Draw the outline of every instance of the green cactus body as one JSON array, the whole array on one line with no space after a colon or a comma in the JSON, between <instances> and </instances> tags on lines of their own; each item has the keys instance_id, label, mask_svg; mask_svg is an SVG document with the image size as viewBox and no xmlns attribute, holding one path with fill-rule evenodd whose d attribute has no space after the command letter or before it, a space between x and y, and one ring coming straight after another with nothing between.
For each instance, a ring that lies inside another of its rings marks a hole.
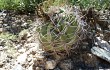
<instances>
[{"instance_id":1,"label":"green cactus body","mask_svg":"<svg viewBox=\"0 0 110 70\"><path fill-rule=\"evenodd\" d=\"M41 29L39 30L40 38L41 41L43 45L45 50L47 51L52 50L50 51L57 50L58 51L65 50L64 47L64 45L71 47L71 46L74 42L76 37L75 34L75 33L77 29L77 22L75 20L73 15L71 16L58 18L54 21L55 23L55 25L52 24L52 22L46 22L46 23L41 25ZM66 19L63 19L64 18Z\"/></svg>"}]
</instances>

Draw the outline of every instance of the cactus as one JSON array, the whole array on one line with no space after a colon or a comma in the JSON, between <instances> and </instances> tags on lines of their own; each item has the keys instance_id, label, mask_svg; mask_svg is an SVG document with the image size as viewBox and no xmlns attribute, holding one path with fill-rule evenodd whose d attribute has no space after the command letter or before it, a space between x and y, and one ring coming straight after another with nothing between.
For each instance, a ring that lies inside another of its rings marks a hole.
<instances>
[{"instance_id":1,"label":"cactus","mask_svg":"<svg viewBox=\"0 0 110 70\"><path fill-rule=\"evenodd\" d=\"M55 19L51 19L52 21L44 23L45 24L41 24L41 25L38 29L40 38L39 38L41 42L44 47L44 49L48 51L49 50L53 51L54 50L58 51L62 50L66 50L65 47L67 48L71 47L71 45L75 42L76 38L77 38L75 34L77 29L77 22L75 20L74 15L68 15L64 17L59 17Z\"/></svg>"},{"instance_id":2,"label":"cactus","mask_svg":"<svg viewBox=\"0 0 110 70\"><path fill-rule=\"evenodd\" d=\"M44 11L43 14L47 14L50 18L49 17L49 21L46 21L39 26L38 27L37 31L39 32L39 39L45 51L64 51L64 50L68 51L75 42L77 39L78 38L76 34L78 29L78 26L76 21L75 20L75 15L74 17L73 13L69 13L73 10L69 10L72 8L69 6L68 7L67 6L63 7L58 7L58 8L57 10L47 13L49 12L45 12L44 8L43 11ZM57 14L55 11L58 11ZM52 9L54 10L53 7ZM51 13L51 15L49 14ZM42 14L42 11L41 12Z\"/></svg>"}]
</instances>

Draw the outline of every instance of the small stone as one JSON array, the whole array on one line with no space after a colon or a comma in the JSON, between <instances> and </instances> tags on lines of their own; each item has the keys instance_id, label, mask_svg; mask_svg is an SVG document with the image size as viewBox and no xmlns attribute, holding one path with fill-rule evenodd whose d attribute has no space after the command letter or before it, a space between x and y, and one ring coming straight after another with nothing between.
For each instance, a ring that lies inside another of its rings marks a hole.
<instances>
[{"instance_id":1,"label":"small stone","mask_svg":"<svg viewBox=\"0 0 110 70\"><path fill-rule=\"evenodd\" d=\"M27 23L26 22L21 25L21 26L25 26L29 23Z\"/></svg>"},{"instance_id":2,"label":"small stone","mask_svg":"<svg viewBox=\"0 0 110 70\"><path fill-rule=\"evenodd\" d=\"M108 41L109 42L110 44L110 41Z\"/></svg>"},{"instance_id":3,"label":"small stone","mask_svg":"<svg viewBox=\"0 0 110 70\"><path fill-rule=\"evenodd\" d=\"M36 66L36 70L45 70L43 68L37 67Z\"/></svg>"},{"instance_id":4,"label":"small stone","mask_svg":"<svg viewBox=\"0 0 110 70\"><path fill-rule=\"evenodd\" d=\"M96 43L95 41L95 45L98 45L97 41Z\"/></svg>"},{"instance_id":5,"label":"small stone","mask_svg":"<svg viewBox=\"0 0 110 70\"><path fill-rule=\"evenodd\" d=\"M109 31L110 29L110 25L108 25Z\"/></svg>"},{"instance_id":6,"label":"small stone","mask_svg":"<svg viewBox=\"0 0 110 70\"><path fill-rule=\"evenodd\" d=\"M43 55L39 54L35 54L35 57L38 59L43 59L45 57Z\"/></svg>"},{"instance_id":7,"label":"small stone","mask_svg":"<svg viewBox=\"0 0 110 70\"><path fill-rule=\"evenodd\" d=\"M0 62L0 68L2 68L4 64L3 62Z\"/></svg>"},{"instance_id":8,"label":"small stone","mask_svg":"<svg viewBox=\"0 0 110 70\"><path fill-rule=\"evenodd\" d=\"M37 43L31 43L24 45L29 48L32 48L29 50L34 51L40 50L39 49L39 44Z\"/></svg>"},{"instance_id":9,"label":"small stone","mask_svg":"<svg viewBox=\"0 0 110 70\"><path fill-rule=\"evenodd\" d=\"M12 69L15 70L23 70L23 68L20 64L16 64L14 68Z\"/></svg>"},{"instance_id":10,"label":"small stone","mask_svg":"<svg viewBox=\"0 0 110 70\"><path fill-rule=\"evenodd\" d=\"M4 22L0 20L0 24Z\"/></svg>"},{"instance_id":11,"label":"small stone","mask_svg":"<svg viewBox=\"0 0 110 70\"><path fill-rule=\"evenodd\" d=\"M23 53L27 50L24 48L22 48L18 50L19 53Z\"/></svg>"},{"instance_id":12,"label":"small stone","mask_svg":"<svg viewBox=\"0 0 110 70\"><path fill-rule=\"evenodd\" d=\"M0 33L4 32L4 28L0 28Z\"/></svg>"},{"instance_id":13,"label":"small stone","mask_svg":"<svg viewBox=\"0 0 110 70\"><path fill-rule=\"evenodd\" d=\"M4 49L4 47L2 46L0 46L0 51L3 51Z\"/></svg>"},{"instance_id":14,"label":"small stone","mask_svg":"<svg viewBox=\"0 0 110 70\"><path fill-rule=\"evenodd\" d=\"M27 54L25 53L22 54L17 57L17 63L24 64L25 64L27 58Z\"/></svg>"},{"instance_id":15,"label":"small stone","mask_svg":"<svg viewBox=\"0 0 110 70\"><path fill-rule=\"evenodd\" d=\"M36 67L36 70L40 70L40 68L38 67Z\"/></svg>"},{"instance_id":16,"label":"small stone","mask_svg":"<svg viewBox=\"0 0 110 70\"><path fill-rule=\"evenodd\" d=\"M32 65L26 70L33 70L33 65Z\"/></svg>"},{"instance_id":17,"label":"small stone","mask_svg":"<svg viewBox=\"0 0 110 70\"><path fill-rule=\"evenodd\" d=\"M51 61L46 61L46 69L54 69L55 68L57 63L53 60L49 60Z\"/></svg>"},{"instance_id":18,"label":"small stone","mask_svg":"<svg viewBox=\"0 0 110 70\"><path fill-rule=\"evenodd\" d=\"M29 62L33 59L29 57L30 58L27 58L28 63Z\"/></svg>"},{"instance_id":19,"label":"small stone","mask_svg":"<svg viewBox=\"0 0 110 70\"><path fill-rule=\"evenodd\" d=\"M21 44L17 44L19 45L15 46L16 49L20 49L21 48Z\"/></svg>"},{"instance_id":20,"label":"small stone","mask_svg":"<svg viewBox=\"0 0 110 70\"><path fill-rule=\"evenodd\" d=\"M33 61L31 61L30 60L29 65L32 65L33 63Z\"/></svg>"}]
</instances>

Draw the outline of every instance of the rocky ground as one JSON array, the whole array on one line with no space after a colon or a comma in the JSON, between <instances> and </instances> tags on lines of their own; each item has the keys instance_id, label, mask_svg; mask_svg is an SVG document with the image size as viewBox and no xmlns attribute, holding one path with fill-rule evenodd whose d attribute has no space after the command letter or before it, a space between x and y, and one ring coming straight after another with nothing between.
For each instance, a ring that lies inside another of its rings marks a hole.
<instances>
[{"instance_id":1,"label":"rocky ground","mask_svg":"<svg viewBox=\"0 0 110 70\"><path fill-rule=\"evenodd\" d=\"M87 40L81 41L82 43L78 45L80 46L74 47L70 50L69 55L65 55L66 52L65 51L59 52L57 54L50 52L45 52L41 47L41 45L38 39L38 32L36 32L37 26L42 23L41 19L38 18L34 15L33 14L29 15L18 15L12 14L14 13L9 14L2 12L0 14L0 70L75 70L79 69L83 70L87 69L92 69L92 70L105 68L109 69L110 68L110 64L104 60L101 59L91 53L91 46L92 48L91 40ZM72 45L75 46L77 45Z\"/></svg>"}]
</instances>

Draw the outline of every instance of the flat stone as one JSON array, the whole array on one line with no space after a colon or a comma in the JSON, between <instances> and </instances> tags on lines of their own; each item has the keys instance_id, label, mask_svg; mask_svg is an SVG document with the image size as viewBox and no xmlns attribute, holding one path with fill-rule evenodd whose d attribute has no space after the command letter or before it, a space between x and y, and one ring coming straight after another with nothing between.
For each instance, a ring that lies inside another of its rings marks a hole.
<instances>
[{"instance_id":1,"label":"flat stone","mask_svg":"<svg viewBox=\"0 0 110 70\"><path fill-rule=\"evenodd\" d=\"M97 47L92 47L91 52L98 57L99 57L109 62L110 62L110 52L107 51L107 50Z\"/></svg>"}]
</instances>

